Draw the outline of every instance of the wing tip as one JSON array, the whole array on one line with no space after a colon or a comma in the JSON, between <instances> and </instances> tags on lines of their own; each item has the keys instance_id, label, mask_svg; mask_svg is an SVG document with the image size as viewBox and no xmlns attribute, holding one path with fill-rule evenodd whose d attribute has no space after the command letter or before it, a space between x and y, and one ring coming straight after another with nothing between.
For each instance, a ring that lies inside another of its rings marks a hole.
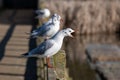
<instances>
[{"instance_id":1,"label":"wing tip","mask_svg":"<svg viewBox=\"0 0 120 80\"><path fill-rule=\"evenodd\" d=\"M28 53L25 53L20 56L24 57L28 57Z\"/></svg>"}]
</instances>

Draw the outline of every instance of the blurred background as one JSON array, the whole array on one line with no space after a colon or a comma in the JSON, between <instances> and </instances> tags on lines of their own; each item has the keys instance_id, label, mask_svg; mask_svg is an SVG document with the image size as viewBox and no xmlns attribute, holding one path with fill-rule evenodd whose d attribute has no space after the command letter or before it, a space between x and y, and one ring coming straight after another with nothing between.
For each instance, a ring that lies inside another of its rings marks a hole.
<instances>
[{"instance_id":1,"label":"blurred background","mask_svg":"<svg viewBox=\"0 0 120 80\"><path fill-rule=\"evenodd\" d=\"M26 35L25 32L30 32L35 29L39 25L40 21L35 19L36 14L33 12L38 9L48 8L51 12L51 14L56 13L60 14L63 19L63 23L61 25L61 29L63 28L70 27L76 30L75 37L74 39L69 38L65 38L63 46L63 48L61 49L65 50L66 56L66 67L68 71L68 74L69 78L64 79L67 80L98 80L96 77L96 72L93 70L91 68L87 61L86 48L89 44L96 44L105 45L103 44L111 45L115 45L119 47L120 45L120 1L118 0L0 0L0 80L7 80L11 79L16 80L45 80L44 76L44 72L42 70L39 74L42 76L38 76L38 72L37 68L41 65L38 60L37 58L29 58L31 59L20 58L20 55L36 47L37 45L36 40L34 39L30 40L26 39L30 35Z\"/></svg>"}]
</instances>

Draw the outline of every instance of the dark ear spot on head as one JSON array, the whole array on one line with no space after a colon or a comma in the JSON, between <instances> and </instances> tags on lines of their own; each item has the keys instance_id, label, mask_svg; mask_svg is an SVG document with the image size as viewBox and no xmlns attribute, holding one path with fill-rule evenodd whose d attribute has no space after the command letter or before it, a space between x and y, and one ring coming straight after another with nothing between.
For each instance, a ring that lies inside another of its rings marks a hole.
<instances>
[{"instance_id":1,"label":"dark ear spot on head","mask_svg":"<svg viewBox=\"0 0 120 80\"><path fill-rule=\"evenodd\" d=\"M67 32L64 33L67 34Z\"/></svg>"}]
</instances>

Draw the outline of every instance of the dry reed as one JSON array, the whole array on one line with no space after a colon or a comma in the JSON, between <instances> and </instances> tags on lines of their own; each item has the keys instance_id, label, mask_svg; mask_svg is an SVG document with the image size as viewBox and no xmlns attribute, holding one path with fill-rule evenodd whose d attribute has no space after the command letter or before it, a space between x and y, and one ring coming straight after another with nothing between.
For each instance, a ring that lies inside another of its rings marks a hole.
<instances>
[{"instance_id":1,"label":"dry reed","mask_svg":"<svg viewBox=\"0 0 120 80\"><path fill-rule=\"evenodd\" d=\"M120 1L116 0L115 1L111 0L94 0L88 1L90 0L84 1L85 0L80 1L78 0L74 1L70 0L65 0L67 1L62 0L60 1L54 0L46 1L48 0L44 1L44 6L48 8L53 12L51 13L56 13L60 14L63 18L64 20L64 24L61 26L66 27L71 27L75 29L77 29L77 34L86 34L103 33L113 33L119 31L120 25Z\"/></svg>"}]
</instances>

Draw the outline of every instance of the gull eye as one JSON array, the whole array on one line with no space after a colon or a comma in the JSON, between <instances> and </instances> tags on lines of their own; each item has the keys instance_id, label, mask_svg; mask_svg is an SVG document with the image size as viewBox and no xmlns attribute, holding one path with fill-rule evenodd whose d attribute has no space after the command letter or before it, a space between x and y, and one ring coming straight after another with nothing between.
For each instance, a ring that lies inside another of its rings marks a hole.
<instances>
[{"instance_id":1,"label":"gull eye","mask_svg":"<svg viewBox=\"0 0 120 80\"><path fill-rule=\"evenodd\" d=\"M64 33L67 34L67 32Z\"/></svg>"},{"instance_id":2,"label":"gull eye","mask_svg":"<svg viewBox=\"0 0 120 80\"><path fill-rule=\"evenodd\" d=\"M68 31L71 32L73 31Z\"/></svg>"}]
</instances>

